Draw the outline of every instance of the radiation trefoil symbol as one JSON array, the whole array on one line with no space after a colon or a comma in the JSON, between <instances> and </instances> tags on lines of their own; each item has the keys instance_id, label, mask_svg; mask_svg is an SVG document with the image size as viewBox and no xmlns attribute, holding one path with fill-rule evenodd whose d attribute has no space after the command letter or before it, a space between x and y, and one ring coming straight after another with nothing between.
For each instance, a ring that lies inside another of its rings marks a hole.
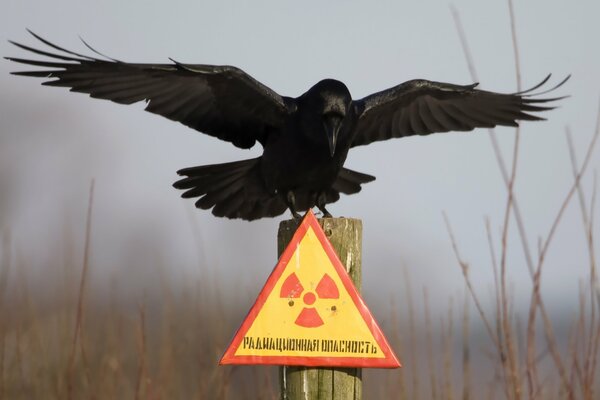
<instances>
[{"instance_id":1,"label":"radiation trefoil symbol","mask_svg":"<svg viewBox=\"0 0 600 400\"><path fill-rule=\"evenodd\" d=\"M328 274L324 274L317 285L314 290L306 290L294 272L285 279L280 291L280 297L288 299L289 306L293 307L296 303L294 299L302 298L304 306L295 320L295 324L307 328L315 328L323 325L324 323L316 308L313 306L318 299L339 299L339 291L334 281ZM331 306L332 311L335 311L335 306Z\"/></svg>"}]
</instances>

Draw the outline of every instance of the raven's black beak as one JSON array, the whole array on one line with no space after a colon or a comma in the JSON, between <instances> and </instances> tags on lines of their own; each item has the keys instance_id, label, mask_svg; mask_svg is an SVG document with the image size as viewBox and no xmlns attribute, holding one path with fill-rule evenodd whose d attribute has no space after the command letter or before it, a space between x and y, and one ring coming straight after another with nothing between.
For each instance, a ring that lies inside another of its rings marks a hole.
<instances>
[{"instance_id":1,"label":"raven's black beak","mask_svg":"<svg viewBox=\"0 0 600 400\"><path fill-rule=\"evenodd\" d=\"M328 140L329 147L331 158L334 155L336 147L337 139L340 128L342 124L343 117L339 115L335 114L327 114L323 116L324 120L324 125Z\"/></svg>"}]
</instances>

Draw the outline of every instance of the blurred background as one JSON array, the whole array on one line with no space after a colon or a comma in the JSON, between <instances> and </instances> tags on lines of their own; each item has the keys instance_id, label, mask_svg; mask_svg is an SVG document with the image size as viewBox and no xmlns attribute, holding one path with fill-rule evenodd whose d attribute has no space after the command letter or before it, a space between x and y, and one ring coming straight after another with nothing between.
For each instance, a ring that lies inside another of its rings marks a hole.
<instances>
[{"instance_id":1,"label":"blurred background","mask_svg":"<svg viewBox=\"0 0 600 400\"><path fill-rule=\"evenodd\" d=\"M0 70L0 223L5 245L0 250L8 272L7 298L19 297L18 276L26 280L32 297L48 301L62 292L65 276L77 282L81 272L88 191L92 177L95 181L88 298L100 305L117 298L137 316L140 303L148 316L165 301L165 281L173 294L208 289L231 320L220 335L210 362L216 361L275 264L277 223L290 215L254 222L220 219L196 208L171 187L180 168L256 157L260 148L244 151L143 110L143 105L123 106L55 88L41 87L40 80L11 76L9 72L28 68L2 60ZM466 85L472 81L448 1L332 1L328 2L236 1L60 1L4 0L0 16L0 55L21 57L25 54L6 40L38 46L25 27L70 50L89 53L77 36L111 57L132 62L168 62L168 57L187 63L236 65L280 94L296 97L322 78L332 77L344 81L355 99L417 77ZM393 310L406 303L406 280L410 279L417 315L422 316L422 289L426 288L435 325L448 310L449 298L457 299L454 309L460 309L466 288L441 213L448 214L463 258L469 262L472 282L487 306L493 279L485 222L488 217L498 257L508 194L486 129L467 133L450 133L383 142L351 151L345 166L378 177L357 195L343 197L329 208L333 215L363 219L363 296L389 336L394 322L403 325L402 314ZM579 164L583 160L595 128L600 88L599 1L514 1L523 89L535 85L550 72L556 84L570 73L573 78L555 94L571 96L561 101L559 108L545 114L549 121L522 124L515 190L534 259L574 181L564 128L570 127ZM560 337L579 306L579 286L589 278L590 264L586 233L576 199L568 205L547 255L541 288ZM508 2L500 1L455 0L482 88L502 92L517 91ZM515 312L527 309L531 294L531 282L514 222L511 217L507 247L507 265ZM581 186L589 207L600 157L595 151ZM515 129L499 128L496 133L507 164L511 165ZM397 379L399 372L376 372L387 379ZM483 329L475 318L471 328L475 335ZM200 323L195 334L202 339L204 326Z\"/></svg>"}]
</instances>

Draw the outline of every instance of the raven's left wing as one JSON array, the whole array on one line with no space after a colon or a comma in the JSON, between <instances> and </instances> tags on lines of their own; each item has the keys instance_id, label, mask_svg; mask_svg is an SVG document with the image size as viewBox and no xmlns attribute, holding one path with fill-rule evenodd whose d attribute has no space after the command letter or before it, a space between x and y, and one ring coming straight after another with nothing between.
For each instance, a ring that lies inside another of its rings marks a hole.
<instances>
[{"instance_id":1,"label":"raven's left wing","mask_svg":"<svg viewBox=\"0 0 600 400\"><path fill-rule=\"evenodd\" d=\"M251 148L257 140L264 145L271 128L279 125L287 112L286 104L282 97L238 68L230 66L192 65L175 62L171 64L141 64L127 63L112 59L104 60L83 55L61 48L30 32L40 41L61 53L44 51L13 42L16 46L39 55L50 57L51 61L6 57L12 61L46 68L35 71L13 72L17 75L50 78L44 85L67 87L72 91L86 93L95 98L107 99L122 104L130 104L142 101L147 103L146 110L163 116L220 139L233 143L236 147Z\"/></svg>"},{"instance_id":2,"label":"raven's left wing","mask_svg":"<svg viewBox=\"0 0 600 400\"><path fill-rule=\"evenodd\" d=\"M478 127L493 127L497 125L517 126L517 120L540 120L545 119L531 113L554 109L544 104L564 98L535 98L535 96L551 91L562 85L568 77L553 88L542 93L532 94L532 92L547 82L550 74L541 83L528 90L511 94L503 94L475 89L477 84L463 86L424 80L412 80L386 90L371 95L357 101L358 108L362 110L358 121L357 132L351 146L365 145L373 142L413 135L425 135L438 132L459 131L468 131Z\"/></svg>"}]
</instances>

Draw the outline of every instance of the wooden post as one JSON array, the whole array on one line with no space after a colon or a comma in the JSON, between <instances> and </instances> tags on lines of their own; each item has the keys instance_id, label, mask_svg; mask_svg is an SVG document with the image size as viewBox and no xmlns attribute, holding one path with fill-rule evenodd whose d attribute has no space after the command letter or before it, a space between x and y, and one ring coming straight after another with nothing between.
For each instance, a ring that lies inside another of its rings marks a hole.
<instances>
[{"instance_id":1,"label":"wooden post","mask_svg":"<svg viewBox=\"0 0 600 400\"><path fill-rule=\"evenodd\" d=\"M362 400L361 368L314 368L291 366L282 366L280 372L281 400ZM338 218L323 218L318 221L345 267L357 289L360 291L361 283L361 261L362 223L360 219ZM278 256L280 257L298 227L300 220L287 220L280 223L278 234Z\"/></svg>"}]
</instances>

